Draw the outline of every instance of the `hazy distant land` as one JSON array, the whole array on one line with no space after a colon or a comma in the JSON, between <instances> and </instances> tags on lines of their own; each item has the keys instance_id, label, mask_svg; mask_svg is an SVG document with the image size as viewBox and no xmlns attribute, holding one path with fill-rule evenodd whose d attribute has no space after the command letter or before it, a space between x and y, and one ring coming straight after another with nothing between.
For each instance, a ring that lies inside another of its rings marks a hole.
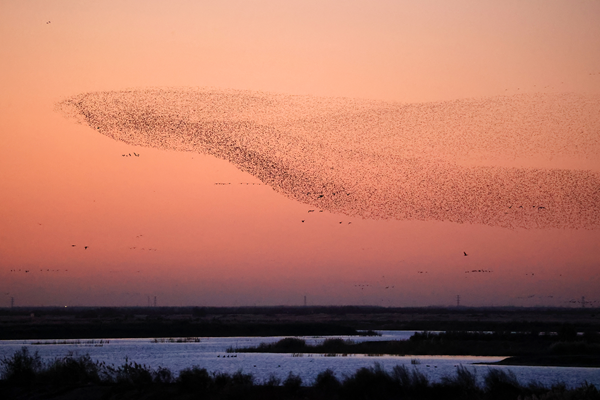
<instances>
[{"instance_id":1,"label":"hazy distant land","mask_svg":"<svg viewBox=\"0 0 600 400\"><path fill-rule=\"evenodd\" d=\"M146 337L245 336L336 335L356 334L358 330L472 331L523 331L558 332L566 326L578 332L600 331L600 308L525 308L503 307L476 308L464 307L432 308L390 308L366 306L329 306L283 307L121 307L117 308L97 307L18 307L0 310L0 339L70 339Z\"/></svg>"}]
</instances>

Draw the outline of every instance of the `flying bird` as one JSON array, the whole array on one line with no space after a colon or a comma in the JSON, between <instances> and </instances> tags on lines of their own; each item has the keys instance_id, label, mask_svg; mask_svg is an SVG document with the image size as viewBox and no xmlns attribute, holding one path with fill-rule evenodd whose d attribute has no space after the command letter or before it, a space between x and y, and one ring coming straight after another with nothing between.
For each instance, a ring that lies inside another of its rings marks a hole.
<instances>
[{"instance_id":1,"label":"flying bird","mask_svg":"<svg viewBox=\"0 0 600 400\"><path fill-rule=\"evenodd\" d=\"M356 100L331 100L308 97L290 98L237 91L193 91L140 89L142 90L82 94L62 102L61 106L103 126L100 133L135 146L140 145L161 149L179 148L217 155L257 177L282 194L309 206L318 205L333 213L385 219L412 219L416 212L419 220L451 221L455 223L483 224L508 228L597 228L600 224L600 214L593 212L598 206L598 177L588 172L531 168L517 169L500 167L492 173L487 169L458 166L451 159L462 157L462 149L469 145L473 151L496 152L498 156L519 156L527 154L520 138L530 137L538 128L529 129L530 120L540 120L540 131L558 132L557 144L564 140L573 151L592 153L596 150L579 150L585 139L567 133L583 126L598 127L597 98L571 97L572 105L563 108L564 101L552 93L531 97L490 97L476 102L459 100L434 104L376 105ZM447 136L448 161L432 162L416 156L427 150L447 120L460 127ZM512 201L524 202L548 194L545 213L534 218L528 213L503 213L513 207ZM503 122L503 130L514 135L508 148L493 140L497 115L516 109L523 110L512 120ZM351 179L347 172L330 173L331 166L345 161L352 153L353 168L361 168L361 173ZM348 141L346 134L348 130L367 133L378 140ZM223 108L238 109L247 121L238 125L238 117L221 119ZM439 204L429 208L424 202L434 191L438 191ZM502 182L514 182L520 197L508 192ZM202 133L197 132L197 111L206 108L206 114L201 119ZM400 119L406 127L407 135L401 135L393 128ZM322 123L307 122L303 116L314 112ZM556 122L545 122L544 114L557 115ZM424 117L436 113L436 122ZM467 179L473 184L466 186L459 183ZM219 106L212 104L215 98L219 98ZM468 204L456 209L452 204ZM149 120L145 117L149 112L153 117ZM406 192L405 187L416 188Z\"/></svg>"},{"instance_id":2,"label":"flying bird","mask_svg":"<svg viewBox=\"0 0 600 400\"><path fill-rule=\"evenodd\" d=\"M464 256L468 256L469 255L465 252L463 252L464 254Z\"/></svg>"}]
</instances>

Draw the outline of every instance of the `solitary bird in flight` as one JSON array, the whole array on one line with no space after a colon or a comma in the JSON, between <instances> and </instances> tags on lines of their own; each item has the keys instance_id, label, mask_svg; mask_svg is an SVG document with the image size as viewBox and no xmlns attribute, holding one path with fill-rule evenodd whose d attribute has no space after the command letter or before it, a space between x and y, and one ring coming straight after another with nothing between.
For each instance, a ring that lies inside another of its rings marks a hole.
<instances>
[{"instance_id":1,"label":"solitary bird in flight","mask_svg":"<svg viewBox=\"0 0 600 400\"><path fill-rule=\"evenodd\" d=\"M463 252L465 257L466 256L469 255L465 252Z\"/></svg>"}]
</instances>

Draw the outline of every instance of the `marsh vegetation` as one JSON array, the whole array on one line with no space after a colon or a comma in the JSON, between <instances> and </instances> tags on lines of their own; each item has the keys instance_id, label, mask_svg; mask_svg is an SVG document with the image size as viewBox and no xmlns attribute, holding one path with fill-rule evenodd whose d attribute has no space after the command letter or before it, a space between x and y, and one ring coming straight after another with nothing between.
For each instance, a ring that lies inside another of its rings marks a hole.
<instances>
[{"instance_id":1,"label":"marsh vegetation","mask_svg":"<svg viewBox=\"0 0 600 400\"><path fill-rule=\"evenodd\" d=\"M356 342L348 339L330 338L316 344L307 344L303 338L285 338L273 343L262 343L256 347L228 348L229 353L284 353L309 354L318 353L332 356L354 354L379 355L436 355L505 356L511 358L501 363L507 365L565 365L591 367L600 367L600 336L594 331L584 332L582 336L569 327L565 327L557 333L525 332L442 332L434 333L428 332L414 333L409 340L371 341Z\"/></svg>"},{"instance_id":2,"label":"marsh vegetation","mask_svg":"<svg viewBox=\"0 0 600 400\"><path fill-rule=\"evenodd\" d=\"M231 374L214 372L195 366L183 369L177 374L165 368L152 368L126 360L124 364L116 366L94 361L88 355L57 358L49 362L43 362L38 354L23 348L0 361L0 397L7 398L38 399L45 398L63 399L74 398L133 399L189 399L201 397L207 399L374 399L462 399L493 400L516 399L528 400L541 399L555 400L570 399L595 400L600 398L600 391L594 386L587 383L575 388L568 388L565 384L556 383L549 387L534 382L522 385L512 372L498 369L489 369L480 381L474 371L459 365L453 376L446 376L439 382L431 382L424 374L413 368L399 365L387 371L377 364L372 367L362 368L350 375L339 377L331 369L320 372L313 382L303 382L300 377L291 373L283 380L274 376L259 382L252 375L241 371Z\"/></svg>"}]
</instances>

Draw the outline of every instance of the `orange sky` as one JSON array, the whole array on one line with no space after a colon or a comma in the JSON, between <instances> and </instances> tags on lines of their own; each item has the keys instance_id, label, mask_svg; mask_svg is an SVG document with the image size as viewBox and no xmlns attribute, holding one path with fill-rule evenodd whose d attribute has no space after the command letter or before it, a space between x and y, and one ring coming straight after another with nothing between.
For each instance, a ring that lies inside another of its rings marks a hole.
<instances>
[{"instance_id":1,"label":"orange sky","mask_svg":"<svg viewBox=\"0 0 600 400\"><path fill-rule=\"evenodd\" d=\"M371 220L325 212L309 225L300 223L309 208L262 185L217 186L214 182L261 183L254 177L212 156L133 146L108 138L55 112L56 102L81 93L153 87L208 87L318 96L347 97L410 103L535 93L600 94L600 3L589 1L452 1L387 2L347 1L188 1L160 2L0 1L0 185L0 306L8 306L13 296L17 305L146 305L147 296L157 296L160 305L300 305L305 294L310 304L451 305L460 293L463 305L579 305L567 302L585 295L588 301L600 301L600 230L516 229L431 221ZM544 168L580 168L600 173L600 161L565 157L545 161ZM464 274L471 269L494 270L485 274ZM121 157L134 151L141 157ZM541 161L522 159L523 165ZM339 221L353 222L340 229Z\"/></svg>"}]
</instances>

